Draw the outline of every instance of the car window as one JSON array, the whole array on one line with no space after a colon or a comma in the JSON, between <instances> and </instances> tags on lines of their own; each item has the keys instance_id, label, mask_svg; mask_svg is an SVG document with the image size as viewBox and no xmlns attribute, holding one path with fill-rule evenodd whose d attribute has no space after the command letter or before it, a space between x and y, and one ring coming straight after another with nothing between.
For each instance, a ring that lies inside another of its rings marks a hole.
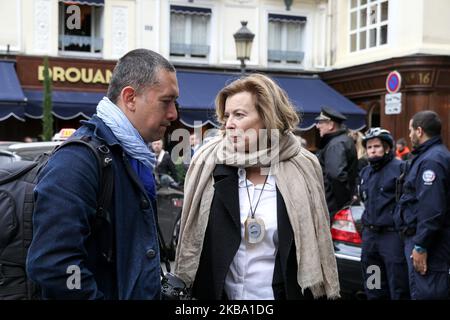
<instances>
[{"instance_id":1,"label":"car window","mask_svg":"<svg viewBox=\"0 0 450 320\"><path fill-rule=\"evenodd\" d=\"M0 151L3 150L7 150L10 145L15 144L22 143L18 141L0 141Z\"/></svg>"},{"instance_id":2,"label":"car window","mask_svg":"<svg viewBox=\"0 0 450 320\"><path fill-rule=\"evenodd\" d=\"M10 163L14 161L16 159L13 156L4 154L0 154L0 165L2 165Z\"/></svg>"},{"instance_id":3,"label":"car window","mask_svg":"<svg viewBox=\"0 0 450 320\"><path fill-rule=\"evenodd\" d=\"M37 159L40 155L46 152L49 152L53 149L49 150L41 150L37 149L39 150L32 150L18 151L14 153L19 156L22 160L33 161Z\"/></svg>"}]
</instances>

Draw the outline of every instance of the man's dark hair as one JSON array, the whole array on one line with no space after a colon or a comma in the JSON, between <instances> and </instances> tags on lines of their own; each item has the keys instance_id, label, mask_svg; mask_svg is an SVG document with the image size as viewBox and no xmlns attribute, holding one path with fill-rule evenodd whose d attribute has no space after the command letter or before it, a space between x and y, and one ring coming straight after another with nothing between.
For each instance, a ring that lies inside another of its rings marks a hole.
<instances>
[{"instance_id":1,"label":"man's dark hair","mask_svg":"<svg viewBox=\"0 0 450 320\"><path fill-rule=\"evenodd\" d=\"M428 111L422 111L415 114L412 118L412 126L415 130L420 126L429 138L437 136L441 134L441 121L437 113L432 111L426 110Z\"/></svg>"},{"instance_id":2,"label":"man's dark hair","mask_svg":"<svg viewBox=\"0 0 450 320\"><path fill-rule=\"evenodd\" d=\"M153 51L146 49L136 49L129 52L119 59L114 69L108 89L107 96L113 103L116 103L122 89L127 86L130 86L136 90L137 94L140 94L144 89L157 83L157 73L161 68L170 72L176 72L175 67L166 59L161 55Z\"/></svg>"},{"instance_id":3,"label":"man's dark hair","mask_svg":"<svg viewBox=\"0 0 450 320\"><path fill-rule=\"evenodd\" d=\"M396 142L396 144L399 144L403 146L406 146L406 140L403 138L399 138Z\"/></svg>"}]
</instances>

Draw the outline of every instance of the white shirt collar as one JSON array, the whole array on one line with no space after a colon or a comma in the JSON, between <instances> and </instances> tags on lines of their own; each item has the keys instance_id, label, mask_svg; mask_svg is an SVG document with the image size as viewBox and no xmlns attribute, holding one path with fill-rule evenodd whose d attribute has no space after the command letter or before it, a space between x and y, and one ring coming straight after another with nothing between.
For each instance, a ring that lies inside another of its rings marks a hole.
<instances>
[{"instance_id":1,"label":"white shirt collar","mask_svg":"<svg viewBox=\"0 0 450 320\"><path fill-rule=\"evenodd\" d=\"M239 187L244 188L246 187L246 172L245 168L239 168L238 171L239 183ZM271 169L269 172L269 176L268 176L265 188L265 190L274 190L276 187L275 177L271 174ZM248 186L254 186L252 182L248 179L247 182ZM262 186L262 184L261 184L257 186Z\"/></svg>"},{"instance_id":2,"label":"white shirt collar","mask_svg":"<svg viewBox=\"0 0 450 320\"><path fill-rule=\"evenodd\" d=\"M162 160L165 154L165 150L163 149L162 149L159 154L158 157L157 162L158 164L161 163Z\"/></svg>"}]
</instances>

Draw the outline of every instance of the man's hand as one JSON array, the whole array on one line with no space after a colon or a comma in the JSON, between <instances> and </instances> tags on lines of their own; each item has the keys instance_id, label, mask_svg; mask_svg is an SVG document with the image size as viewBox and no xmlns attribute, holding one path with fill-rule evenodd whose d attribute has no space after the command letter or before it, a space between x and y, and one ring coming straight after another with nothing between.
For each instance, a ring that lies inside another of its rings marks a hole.
<instances>
[{"instance_id":1,"label":"man's hand","mask_svg":"<svg viewBox=\"0 0 450 320\"><path fill-rule=\"evenodd\" d=\"M427 252L420 253L414 249L413 248L412 255L410 256L413 260L413 265L415 270L422 275L425 275L427 271Z\"/></svg>"}]
</instances>

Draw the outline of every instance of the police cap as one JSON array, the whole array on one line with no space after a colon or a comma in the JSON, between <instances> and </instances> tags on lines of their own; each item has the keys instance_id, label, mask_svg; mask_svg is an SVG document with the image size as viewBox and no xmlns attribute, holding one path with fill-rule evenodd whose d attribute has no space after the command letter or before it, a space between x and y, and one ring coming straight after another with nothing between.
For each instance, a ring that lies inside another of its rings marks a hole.
<instances>
[{"instance_id":1,"label":"police cap","mask_svg":"<svg viewBox=\"0 0 450 320\"><path fill-rule=\"evenodd\" d=\"M319 116L314 119L318 121L325 120L330 120L339 123L341 123L347 119L346 116L345 116L338 111L330 107L325 106L321 108L321 112Z\"/></svg>"}]
</instances>

